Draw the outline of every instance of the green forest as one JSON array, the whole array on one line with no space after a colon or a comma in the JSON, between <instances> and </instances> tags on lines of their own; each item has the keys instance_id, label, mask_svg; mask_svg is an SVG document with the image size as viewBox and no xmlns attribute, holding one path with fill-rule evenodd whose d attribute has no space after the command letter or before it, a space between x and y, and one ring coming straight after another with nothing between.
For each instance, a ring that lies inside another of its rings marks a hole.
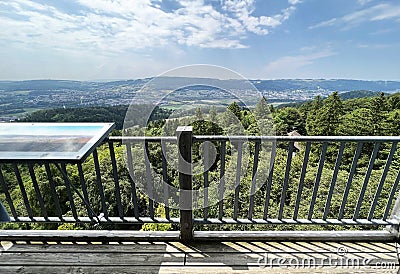
<instances>
[{"instance_id":1,"label":"green forest","mask_svg":"<svg viewBox=\"0 0 400 274\"><path fill-rule=\"evenodd\" d=\"M194 135L222 135L237 132L247 135L258 135L268 133L279 135L286 135L294 131L301 135L316 136L400 136L400 94L386 95L382 93L375 97L359 98L342 100L338 93L334 92L327 98L316 97L313 101L306 102L300 105L276 107L269 105L266 99L262 98L252 112L235 102L228 106L226 111L221 112L212 107L207 112L198 107L193 116L176 119L166 119L171 111L158 109L146 128L135 128L137 135L158 136L174 136L177 125L193 125ZM134 209L132 199L131 183L125 162L126 149L122 143L114 143L121 193L116 194L114 178L108 143L97 148L99 156L102 179L107 210L110 216L118 216L118 205L116 201L116 195L120 195L124 216L133 216ZM31 114L24 120L34 122L75 122L79 121L92 122L116 122L118 130L113 134L120 134L127 106L117 106L108 108L42 110ZM32 181L28 166L19 165L20 175L26 189L26 197L34 216L41 216L42 206L36 197L38 191L42 194L45 207L49 216L58 216L49 184L46 167L42 165L37 165L34 172L37 179L37 188ZM300 205L298 209L298 218L307 218L321 155L322 143L311 144L307 173L304 178ZM282 179L285 173L288 154L288 143L282 142L277 146L274 172L270 192L269 213L272 217L276 216L279 208L282 188ZM339 147L339 143L333 143L328 146L317 197L312 218L321 218L329 189ZM351 218L359 196L374 145L367 142L363 147L349 193L346 210L343 218ZM284 210L283 214L284 218L292 218L299 187L299 179L303 168L304 144L300 144L300 149L292 158ZM366 218L376 189L381 179L383 170L392 144L382 143L371 171L371 177L360 210L360 218ZM351 143L345 146L328 218L336 218L349 174L350 167L357 145ZM242 167L241 173L238 216L245 219L248 215L254 153L254 144L249 144L243 148L243 156L249 165ZM28 216L24 195L11 165L1 164L0 175L5 179L16 210L20 216ZM102 211L96 179L93 157L89 157L82 166L90 202L95 213ZM63 216L72 216L71 207L71 200L60 172L54 166L50 165L56 192ZM96 224L63 224L3 223L2 228L27 229L92 229L98 227ZM292 225L279 226L269 225L197 225L196 229L202 230L215 229L231 230L256 229L305 229ZM386 176L381 195L387 198L399 172L400 164L400 149L396 149L392 162ZM234 184L238 149L234 143L227 143L226 178L227 185ZM194 144L193 161L200 164L194 168L196 173L193 178L194 189L200 189L204 184L204 176L201 155L204 149L201 144ZM132 145L131 150L135 176L140 179L146 177L146 169L143 159L143 147ZM162 155L161 144L153 143L149 145L149 157L156 176L162 174L161 161ZM254 209L253 218L263 218L266 188L265 184L254 194ZM218 187L220 173L221 160L217 157L207 174L210 187ZM172 224L145 224L130 226L134 229L151 230L169 230L178 228ZM224 216L232 219L234 199L234 192L228 192L223 201ZM141 216L149 216L149 200L146 195L138 192L139 211ZM267 159L258 163L258 172L267 174L268 166L268 148L261 148L260 159ZM72 184L76 185L80 192L80 179L76 167L70 164L66 168ZM86 206L75 192L72 198L80 216L86 216ZM166 175L169 185L178 185L177 171L170 166ZM218 218L218 204L208 206L208 218ZM384 214L386 203L378 203L374 218L380 218ZM157 217L165 217L165 208L163 204L154 203ZM99 227L127 229L127 225L112 225L103 224ZM0 199L9 211L10 210L3 190L0 195ZM200 209L194 211L195 218L203 218L204 211ZM178 217L178 210L171 210L171 217ZM236 119L240 121L240 129L232 121ZM214 142L217 152L220 148L220 144ZM268 131L260 130L261 126ZM264 117L264 113L271 113ZM172 144L169 151L173 151Z\"/></svg>"}]
</instances>

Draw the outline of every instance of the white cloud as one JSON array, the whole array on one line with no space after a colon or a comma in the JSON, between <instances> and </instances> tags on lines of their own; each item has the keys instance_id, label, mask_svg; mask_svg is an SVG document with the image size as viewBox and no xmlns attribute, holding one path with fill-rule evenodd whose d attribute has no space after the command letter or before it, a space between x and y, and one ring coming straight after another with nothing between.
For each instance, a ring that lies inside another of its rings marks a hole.
<instances>
[{"instance_id":1,"label":"white cloud","mask_svg":"<svg viewBox=\"0 0 400 274\"><path fill-rule=\"evenodd\" d=\"M332 26L339 20L336 18L332 18L332 19L325 21L319 23L315 25L309 27L309 29L313 29L323 27Z\"/></svg>"},{"instance_id":2,"label":"white cloud","mask_svg":"<svg viewBox=\"0 0 400 274\"><path fill-rule=\"evenodd\" d=\"M269 33L269 28L274 28L280 25L289 18L294 9L287 9L283 10L281 14L277 14L273 16L262 16L256 17L251 15L254 10L254 0L247 0L243 1L233 0L226 0L221 3L223 3L222 7L224 10L234 14L243 27L248 31L260 35L265 35Z\"/></svg>"},{"instance_id":3,"label":"white cloud","mask_svg":"<svg viewBox=\"0 0 400 274\"><path fill-rule=\"evenodd\" d=\"M315 25L309 27L309 29L313 29L322 27L335 26L342 26L346 29L353 27L366 22L369 22L385 20L400 20L400 5L396 5L385 3L376 5L351 13L339 18L335 18L325 21L319 23Z\"/></svg>"},{"instance_id":4,"label":"white cloud","mask_svg":"<svg viewBox=\"0 0 400 274\"><path fill-rule=\"evenodd\" d=\"M294 9L288 8L280 13L269 16L253 16L255 5L254 0L223 0L218 7L202 0L180 0L178 9L166 11L162 9L159 4L154 4L149 0L75 0L83 8L77 13L66 13L50 5L39 4L31 0L11 0L6 2L0 2L0 23L2 27L0 34L0 41L26 43L29 47L36 46L74 50L85 50L90 51L99 50L110 53L161 47L174 44L207 48L241 48L246 47L246 38L249 33L260 35L267 35L271 29L276 28L289 18Z\"/></svg>"},{"instance_id":5,"label":"white cloud","mask_svg":"<svg viewBox=\"0 0 400 274\"><path fill-rule=\"evenodd\" d=\"M296 5L302 2L302 0L288 0L288 3L291 5Z\"/></svg>"},{"instance_id":6,"label":"white cloud","mask_svg":"<svg viewBox=\"0 0 400 274\"><path fill-rule=\"evenodd\" d=\"M361 5L364 5L374 0L357 0L357 3Z\"/></svg>"},{"instance_id":7,"label":"white cloud","mask_svg":"<svg viewBox=\"0 0 400 274\"><path fill-rule=\"evenodd\" d=\"M300 55L288 56L284 56L269 63L266 67L264 71L266 77L270 77L274 75L301 75L301 69L306 66L313 64L317 60L323 58L329 57L337 54L330 49L320 50L316 52L314 47L310 47L306 48L302 48L301 51L305 53Z\"/></svg>"},{"instance_id":8,"label":"white cloud","mask_svg":"<svg viewBox=\"0 0 400 274\"><path fill-rule=\"evenodd\" d=\"M397 44L386 44L380 43L377 43L373 44L358 44L357 46L358 48L367 49L384 49L393 47L397 47L399 45Z\"/></svg>"}]
</instances>

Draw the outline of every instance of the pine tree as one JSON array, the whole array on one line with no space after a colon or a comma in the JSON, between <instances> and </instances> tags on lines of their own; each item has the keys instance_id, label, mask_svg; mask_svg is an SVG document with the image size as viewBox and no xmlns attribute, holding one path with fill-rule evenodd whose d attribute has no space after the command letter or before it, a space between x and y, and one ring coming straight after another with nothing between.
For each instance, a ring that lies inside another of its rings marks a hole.
<instances>
[{"instance_id":1,"label":"pine tree","mask_svg":"<svg viewBox=\"0 0 400 274\"><path fill-rule=\"evenodd\" d=\"M241 120L241 111L239 106L237 102L234 102L230 104L227 109L229 111L233 114L240 120Z\"/></svg>"},{"instance_id":2,"label":"pine tree","mask_svg":"<svg viewBox=\"0 0 400 274\"><path fill-rule=\"evenodd\" d=\"M302 116L298 109L291 107L287 107L276 112L274 117L274 121L276 133L278 135L286 135L290 132L294 130L298 131L301 135L305 134L305 124Z\"/></svg>"},{"instance_id":3,"label":"pine tree","mask_svg":"<svg viewBox=\"0 0 400 274\"><path fill-rule=\"evenodd\" d=\"M256 119L267 119L271 118L270 111L266 98L263 95L262 98L260 100L257 104L254 110L254 115Z\"/></svg>"},{"instance_id":4,"label":"pine tree","mask_svg":"<svg viewBox=\"0 0 400 274\"><path fill-rule=\"evenodd\" d=\"M372 124L373 116L371 110L366 108L358 108L350 112L345 114L342 118L343 118L342 123L339 127L339 134L347 136L356 136L363 135L368 136L373 135L373 129Z\"/></svg>"},{"instance_id":5,"label":"pine tree","mask_svg":"<svg viewBox=\"0 0 400 274\"><path fill-rule=\"evenodd\" d=\"M319 125L315 123L316 118L319 114L320 110L321 109L323 105L323 101L321 97L321 96L318 95L312 102L303 104L300 108L303 112L306 118L305 117L306 123L306 127L307 135L315 135L313 134L316 130L315 126L316 128Z\"/></svg>"},{"instance_id":6,"label":"pine tree","mask_svg":"<svg viewBox=\"0 0 400 274\"><path fill-rule=\"evenodd\" d=\"M216 122L216 118L217 114L215 106L211 106L209 113L209 117L210 121L215 122Z\"/></svg>"},{"instance_id":7,"label":"pine tree","mask_svg":"<svg viewBox=\"0 0 400 274\"><path fill-rule=\"evenodd\" d=\"M386 99L383 92L381 92L379 96L372 99L370 104L370 108L372 116L372 121L373 135L385 135L388 130L387 129L385 125L386 120L387 116L386 105Z\"/></svg>"},{"instance_id":8,"label":"pine tree","mask_svg":"<svg viewBox=\"0 0 400 274\"><path fill-rule=\"evenodd\" d=\"M309 126L307 127L309 135L314 135L333 136L338 135L339 131L339 126L341 122L342 115L344 114L343 105L341 99L338 94L338 92L334 92L325 100L323 106L318 110L316 110L314 119L308 119Z\"/></svg>"},{"instance_id":9,"label":"pine tree","mask_svg":"<svg viewBox=\"0 0 400 274\"><path fill-rule=\"evenodd\" d=\"M197 107L195 111L195 118L198 122L199 121L203 120L203 115L202 111L200 107Z\"/></svg>"}]
</instances>

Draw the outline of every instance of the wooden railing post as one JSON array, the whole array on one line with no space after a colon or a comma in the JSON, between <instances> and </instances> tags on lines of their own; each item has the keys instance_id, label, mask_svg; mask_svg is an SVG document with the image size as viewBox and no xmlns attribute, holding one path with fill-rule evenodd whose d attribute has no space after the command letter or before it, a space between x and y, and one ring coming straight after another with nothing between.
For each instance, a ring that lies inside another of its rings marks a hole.
<instances>
[{"instance_id":1,"label":"wooden railing post","mask_svg":"<svg viewBox=\"0 0 400 274\"><path fill-rule=\"evenodd\" d=\"M177 128L176 132L178 143L178 162L179 174L180 194L179 198L180 208L180 239L185 242L193 240L193 231L192 188L192 146L193 130L191 126L181 126Z\"/></svg>"}]
</instances>

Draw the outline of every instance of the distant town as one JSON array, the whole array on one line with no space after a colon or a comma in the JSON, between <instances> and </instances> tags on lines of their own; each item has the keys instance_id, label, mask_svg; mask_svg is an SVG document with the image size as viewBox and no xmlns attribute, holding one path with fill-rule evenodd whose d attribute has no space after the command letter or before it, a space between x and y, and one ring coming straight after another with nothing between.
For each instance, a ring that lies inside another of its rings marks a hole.
<instances>
[{"instance_id":1,"label":"distant town","mask_svg":"<svg viewBox=\"0 0 400 274\"><path fill-rule=\"evenodd\" d=\"M215 87L225 81L231 81L228 86L240 88L240 83L231 82L236 80L201 79L200 86L193 88L186 85L188 78L178 77L168 79L168 81L181 82L183 89L176 92L170 89L168 84L151 92L142 94L138 92L147 84L151 82L152 78L132 80L101 82L55 80L5 81L0 81L0 121L13 121L37 110L55 108L67 108L101 106L130 105L134 100L134 104L156 104L168 108L177 108L183 105L197 104L195 105L230 104L232 99L228 92ZM287 104L307 101L319 96L326 97L334 91L341 93L353 91L368 91L362 96L372 96L371 94L378 92L393 93L400 91L400 82L392 81L378 81L307 79L284 79L282 80L250 80L250 82L262 95L266 97L269 103L274 105ZM247 90L239 90L245 98Z\"/></svg>"}]
</instances>

